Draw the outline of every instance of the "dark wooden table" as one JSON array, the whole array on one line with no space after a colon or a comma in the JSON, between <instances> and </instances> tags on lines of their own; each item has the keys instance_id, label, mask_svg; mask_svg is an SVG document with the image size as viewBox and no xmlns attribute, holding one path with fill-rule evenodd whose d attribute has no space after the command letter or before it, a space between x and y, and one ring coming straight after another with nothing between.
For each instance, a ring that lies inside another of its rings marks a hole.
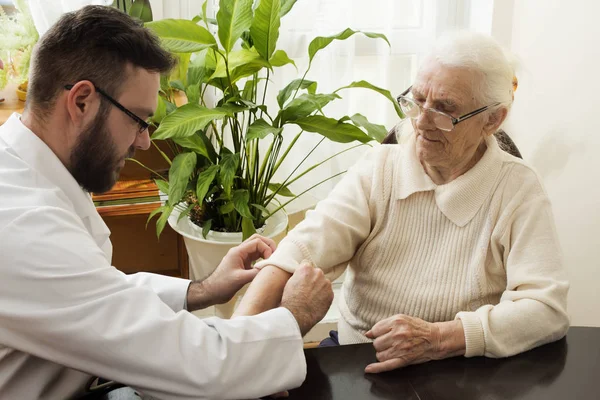
<instances>
[{"instance_id":1,"label":"dark wooden table","mask_svg":"<svg viewBox=\"0 0 600 400\"><path fill-rule=\"evenodd\" d=\"M394 399L437 400L445 399L460 400L479 399L483 400L510 399L528 400L581 399L600 399L600 328L572 327L565 339L507 359L491 359L482 357L467 359L462 357L427 363L376 375L364 373L364 367L375 360L375 353L371 344L306 349L308 373L306 382L299 388L291 391L289 400L349 400Z\"/></svg>"}]
</instances>

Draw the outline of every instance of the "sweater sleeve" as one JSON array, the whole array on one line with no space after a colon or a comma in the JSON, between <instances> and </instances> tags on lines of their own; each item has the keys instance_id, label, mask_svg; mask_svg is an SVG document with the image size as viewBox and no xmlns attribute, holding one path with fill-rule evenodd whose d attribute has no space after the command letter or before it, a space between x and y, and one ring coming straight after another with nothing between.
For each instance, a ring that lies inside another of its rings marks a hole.
<instances>
[{"instance_id":1,"label":"sweater sleeve","mask_svg":"<svg viewBox=\"0 0 600 400\"><path fill-rule=\"evenodd\" d=\"M332 280L341 274L347 263L354 255L359 246L363 243L370 233L372 220L369 204L376 162L381 156L383 146L378 146L369 151L358 163L353 166L336 186L326 199L318 203L315 210L308 211L304 220L293 229L279 245L274 254L267 260L262 261L256 264L257 269L269 265L274 265L292 274L302 260L309 260L324 271Z\"/></svg>"},{"instance_id":2,"label":"sweater sleeve","mask_svg":"<svg viewBox=\"0 0 600 400\"><path fill-rule=\"evenodd\" d=\"M562 338L568 330L567 297L569 285L567 281L549 199L538 182L537 187L522 190L527 193L512 210L507 218L508 222L503 234L499 235L498 244L502 250L507 277L507 286L497 305L485 305L473 312L459 312L456 317L462 321L465 333L467 357L484 355L490 357L507 357Z\"/></svg>"}]
</instances>

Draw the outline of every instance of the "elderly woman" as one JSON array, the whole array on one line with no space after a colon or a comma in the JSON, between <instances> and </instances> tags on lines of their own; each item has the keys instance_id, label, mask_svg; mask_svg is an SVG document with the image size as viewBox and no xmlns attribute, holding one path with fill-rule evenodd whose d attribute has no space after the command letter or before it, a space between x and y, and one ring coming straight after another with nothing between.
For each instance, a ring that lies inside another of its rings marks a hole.
<instances>
[{"instance_id":1,"label":"elderly woman","mask_svg":"<svg viewBox=\"0 0 600 400\"><path fill-rule=\"evenodd\" d=\"M570 327L566 309L568 287L549 200L539 177L527 163L501 150L494 136L507 116L513 99L513 70L499 45L489 37L477 34L462 33L443 38L422 64L413 85L397 99L411 123L402 124L404 132L397 145L381 145L372 149L363 160L350 170L329 196L307 215L305 220L289 233L272 256L258 265L262 269L246 294L237 314L253 314L278 305L287 278L304 259L313 263L334 278L348 268L340 299L339 342L343 344L373 341L379 363L368 365L365 372L380 372L411 364L461 355L467 356L507 357L562 338Z\"/></svg>"}]
</instances>

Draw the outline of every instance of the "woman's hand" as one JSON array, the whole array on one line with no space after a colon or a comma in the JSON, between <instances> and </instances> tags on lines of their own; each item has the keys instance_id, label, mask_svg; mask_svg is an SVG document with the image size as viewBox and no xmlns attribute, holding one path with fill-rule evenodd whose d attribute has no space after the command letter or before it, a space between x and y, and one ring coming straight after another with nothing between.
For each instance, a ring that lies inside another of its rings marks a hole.
<instances>
[{"instance_id":1,"label":"woman's hand","mask_svg":"<svg viewBox=\"0 0 600 400\"><path fill-rule=\"evenodd\" d=\"M391 370L409 365L461 355L465 353L465 345L464 332L461 320L437 323L430 323L418 318L399 314L383 320L374 325L366 334L367 337L374 340L374 345L378 362L368 365L365 369L365 373L377 373Z\"/></svg>"}]
</instances>

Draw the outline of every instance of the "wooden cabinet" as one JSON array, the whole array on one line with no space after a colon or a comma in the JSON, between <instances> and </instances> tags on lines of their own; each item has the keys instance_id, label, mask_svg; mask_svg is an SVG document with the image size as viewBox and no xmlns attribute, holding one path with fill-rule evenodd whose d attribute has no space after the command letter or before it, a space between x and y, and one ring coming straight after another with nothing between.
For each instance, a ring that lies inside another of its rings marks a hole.
<instances>
[{"instance_id":1,"label":"wooden cabinet","mask_svg":"<svg viewBox=\"0 0 600 400\"><path fill-rule=\"evenodd\" d=\"M149 213L160 205L157 198L154 202L139 202L140 194L123 191L116 187L114 191L109 192L107 196L121 204L98 207L99 212L111 231L111 239L113 246L113 265L125 273L146 272L151 272L173 276L187 278L189 273L188 268L188 259L184 244L183 238L174 231L167 224L159 240L156 235L155 220L151 221L145 229ZM5 97L5 101L0 103L0 125L4 123L13 112L21 113L25 104L17 100L15 91L13 87L9 87L0 94L0 98ZM133 162L127 162L120 178L120 182L145 182L148 186L153 185L149 172ZM166 171L168 165L155 148L151 147L148 151L138 151L135 158L159 173ZM154 196L158 196L158 189L154 186L155 192ZM169 153L168 147L163 150Z\"/></svg>"}]
</instances>

